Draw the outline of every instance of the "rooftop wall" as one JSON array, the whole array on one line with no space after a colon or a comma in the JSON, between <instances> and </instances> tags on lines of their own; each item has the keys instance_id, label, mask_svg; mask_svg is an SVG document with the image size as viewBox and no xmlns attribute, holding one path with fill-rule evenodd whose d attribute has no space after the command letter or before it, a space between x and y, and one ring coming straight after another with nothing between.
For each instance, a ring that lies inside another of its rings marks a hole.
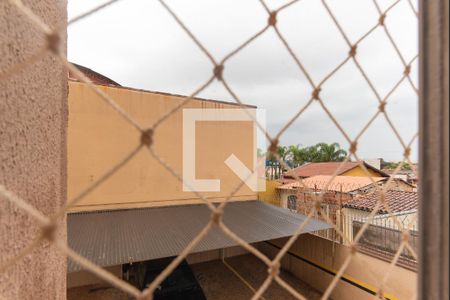
<instances>
[{"instance_id":1,"label":"rooftop wall","mask_svg":"<svg viewBox=\"0 0 450 300\"><path fill-rule=\"evenodd\" d=\"M140 142L140 132L130 125L115 111L83 83L69 81L68 174L68 196L70 200L84 189L97 180L136 148ZM72 210L92 210L174 205L200 203L198 196L191 192L183 191L182 183L171 174L156 160L152 157L146 148L142 148L130 161L99 187L80 201ZM235 154L249 169L253 167L253 156L256 151L254 139L255 129L251 121L226 121L222 122L196 122L196 179L221 179L221 192L201 193L213 201L223 201L241 182L239 178L224 162L231 154ZM113 98L140 126L147 128L181 102L184 97L160 93L155 93L119 87L99 86L97 87ZM158 126L153 137L153 145L156 153L181 176L182 172L182 108ZM231 108L239 108L239 106L222 102L194 99L184 108L212 108L216 109ZM242 186L232 200L255 200L257 195L246 186Z\"/></svg>"}]
</instances>

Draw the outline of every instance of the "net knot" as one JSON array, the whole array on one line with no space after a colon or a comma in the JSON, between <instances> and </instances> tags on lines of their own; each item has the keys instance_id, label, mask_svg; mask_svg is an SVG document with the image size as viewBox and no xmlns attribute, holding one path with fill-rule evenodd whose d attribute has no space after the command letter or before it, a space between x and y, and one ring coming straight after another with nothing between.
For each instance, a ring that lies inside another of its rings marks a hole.
<instances>
[{"instance_id":1,"label":"net knot","mask_svg":"<svg viewBox=\"0 0 450 300\"><path fill-rule=\"evenodd\" d=\"M351 143L350 148L349 150L351 154L355 154L357 150L358 146L358 145L357 141L355 141Z\"/></svg>"},{"instance_id":2,"label":"net knot","mask_svg":"<svg viewBox=\"0 0 450 300\"><path fill-rule=\"evenodd\" d=\"M382 14L379 19L379 25L384 26L385 24L386 14Z\"/></svg>"},{"instance_id":3,"label":"net knot","mask_svg":"<svg viewBox=\"0 0 450 300\"><path fill-rule=\"evenodd\" d=\"M211 215L211 220L214 224L218 225L220 224L222 220L223 212L221 209L215 209Z\"/></svg>"},{"instance_id":4,"label":"net knot","mask_svg":"<svg viewBox=\"0 0 450 300\"><path fill-rule=\"evenodd\" d=\"M405 76L408 76L410 74L411 70L411 66L409 65L408 64L405 68L404 73Z\"/></svg>"},{"instance_id":5,"label":"net knot","mask_svg":"<svg viewBox=\"0 0 450 300\"><path fill-rule=\"evenodd\" d=\"M350 246L350 253L353 255L357 253L358 251L357 246L353 244Z\"/></svg>"},{"instance_id":6,"label":"net knot","mask_svg":"<svg viewBox=\"0 0 450 300\"><path fill-rule=\"evenodd\" d=\"M278 147L278 143L279 143L278 139L273 139L268 149L270 153L277 153Z\"/></svg>"},{"instance_id":7,"label":"net knot","mask_svg":"<svg viewBox=\"0 0 450 300\"><path fill-rule=\"evenodd\" d=\"M380 202L381 204L385 204L386 202L386 198L384 193L381 193L380 196Z\"/></svg>"},{"instance_id":8,"label":"net knot","mask_svg":"<svg viewBox=\"0 0 450 300\"><path fill-rule=\"evenodd\" d=\"M137 300L153 300L153 293L142 293L141 295L137 297Z\"/></svg>"},{"instance_id":9,"label":"net knot","mask_svg":"<svg viewBox=\"0 0 450 300\"><path fill-rule=\"evenodd\" d=\"M384 102L380 103L379 107L378 107L380 112L383 113L385 112L386 104L387 104L386 101L382 101Z\"/></svg>"},{"instance_id":10,"label":"net knot","mask_svg":"<svg viewBox=\"0 0 450 300\"><path fill-rule=\"evenodd\" d=\"M411 152L411 148L409 147L407 147L404 152L404 157L408 158L410 156Z\"/></svg>"},{"instance_id":11,"label":"net knot","mask_svg":"<svg viewBox=\"0 0 450 300\"><path fill-rule=\"evenodd\" d=\"M153 144L153 133L154 133L153 129L148 129L143 132L142 131L141 138L141 144L146 146L149 147Z\"/></svg>"},{"instance_id":12,"label":"net knot","mask_svg":"<svg viewBox=\"0 0 450 300\"><path fill-rule=\"evenodd\" d=\"M320 212L321 210L321 202L319 200L315 200L314 205L314 209L315 207L316 212Z\"/></svg>"},{"instance_id":13,"label":"net knot","mask_svg":"<svg viewBox=\"0 0 450 300\"><path fill-rule=\"evenodd\" d=\"M60 35L58 34L59 33L54 31L46 35L47 49L53 53L53 54L57 54L59 53L60 43Z\"/></svg>"},{"instance_id":14,"label":"net knot","mask_svg":"<svg viewBox=\"0 0 450 300\"><path fill-rule=\"evenodd\" d=\"M312 94L313 99L319 100L320 99L320 95L321 89L322 88L319 87L315 88L315 89Z\"/></svg>"},{"instance_id":15,"label":"net knot","mask_svg":"<svg viewBox=\"0 0 450 300\"><path fill-rule=\"evenodd\" d=\"M410 236L409 232L402 232L402 241L407 242L409 242L410 238Z\"/></svg>"},{"instance_id":16,"label":"net knot","mask_svg":"<svg viewBox=\"0 0 450 300\"><path fill-rule=\"evenodd\" d=\"M41 228L42 232L42 237L47 240L52 242L53 241L55 240L55 236L57 228L57 226L55 222L53 220L52 222L46 225L45 225Z\"/></svg>"},{"instance_id":17,"label":"net knot","mask_svg":"<svg viewBox=\"0 0 450 300\"><path fill-rule=\"evenodd\" d=\"M357 45L355 45L357 44L353 45L350 49L349 53L350 57L355 57L357 53Z\"/></svg>"},{"instance_id":18,"label":"net knot","mask_svg":"<svg viewBox=\"0 0 450 300\"><path fill-rule=\"evenodd\" d=\"M224 80L223 79L223 74L224 66L222 65L216 65L213 72L215 77L220 81Z\"/></svg>"},{"instance_id":19,"label":"net knot","mask_svg":"<svg viewBox=\"0 0 450 300\"><path fill-rule=\"evenodd\" d=\"M272 11L269 16L268 22L269 26L275 26L277 22L277 13L276 11Z\"/></svg>"},{"instance_id":20,"label":"net knot","mask_svg":"<svg viewBox=\"0 0 450 300\"><path fill-rule=\"evenodd\" d=\"M268 274L273 278L278 276L280 272L280 263L278 262L272 262L268 269Z\"/></svg>"}]
</instances>

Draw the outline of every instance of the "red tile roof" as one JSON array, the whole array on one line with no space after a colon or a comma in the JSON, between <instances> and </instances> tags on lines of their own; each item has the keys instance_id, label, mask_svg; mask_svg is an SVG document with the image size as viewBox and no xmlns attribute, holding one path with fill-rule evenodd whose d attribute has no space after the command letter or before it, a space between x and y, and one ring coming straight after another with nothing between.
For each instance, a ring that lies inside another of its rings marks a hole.
<instances>
[{"instance_id":1,"label":"red tile roof","mask_svg":"<svg viewBox=\"0 0 450 300\"><path fill-rule=\"evenodd\" d=\"M418 196L417 192L390 191L385 192L385 199L390 209L393 213L418 209ZM380 192L360 196L350 201L344 205L344 207L368 211L372 211L375 207L377 202L380 198ZM388 212L384 206L379 208L379 213L383 214Z\"/></svg>"},{"instance_id":2,"label":"red tile roof","mask_svg":"<svg viewBox=\"0 0 450 300\"><path fill-rule=\"evenodd\" d=\"M302 183L296 181L285 184L277 187L277 189L287 190L305 187L309 189L313 189L324 190L326 187L328 191L332 191L348 193L371 185L387 179L383 177L370 177L348 176L339 176L333 177L329 175L319 175L317 176L313 176L302 180ZM333 180L329 183L332 178Z\"/></svg>"},{"instance_id":3,"label":"red tile roof","mask_svg":"<svg viewBox=\"0 0 450 300\"><path fill-rule=\"evenodd\" d=\"M289 171L284 174L284 178L297 178L295 177L305 178L320 175L333 175L339 169L339 173L336 175L340 175L346 172L359 166L361 162L324 162L320 163L309 163L301 166ZM373 167L365 163L364 164L367 168L379 173L381 177L388 177L390 176Z\"/></svg>"}]
</instances>

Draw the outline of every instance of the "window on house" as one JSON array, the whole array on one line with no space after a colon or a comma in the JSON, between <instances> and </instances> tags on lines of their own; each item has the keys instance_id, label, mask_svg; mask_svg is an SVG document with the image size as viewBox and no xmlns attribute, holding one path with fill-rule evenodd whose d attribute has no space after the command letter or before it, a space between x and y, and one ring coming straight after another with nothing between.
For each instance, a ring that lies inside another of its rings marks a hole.
<instances>
[{"instance_id":1,"label":"window on house","mask_svg":"<svg viewBox=\"0 0 450 300\"><path fill-rule=\"evenodd\" d=\"M287 199L287 206L289 210L291 210L296 211L297 209L297 196L295 195L289 195Z\"/></svg>"}]
</instances>

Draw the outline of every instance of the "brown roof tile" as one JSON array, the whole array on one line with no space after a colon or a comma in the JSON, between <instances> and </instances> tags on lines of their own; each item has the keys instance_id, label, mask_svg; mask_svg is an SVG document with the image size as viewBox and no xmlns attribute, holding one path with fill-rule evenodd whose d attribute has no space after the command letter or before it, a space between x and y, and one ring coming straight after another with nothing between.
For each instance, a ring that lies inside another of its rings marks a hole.
<instances>
[{"instance_id":1,"label":"brown roof tile","mask_svg":"<svg viewBox=\"0 0 450 300\"><path fill-rule=\"evenodd\" d=\"M390 209L393 213L405 211L413 210L418 208L418 194L415 192L391 191L387 191L385 194L385 199L388 204ZM344 207L362 210L368 211L372 211L375 207L377 202L380 198L380 193L370 193L372 194L363 195L356 198L350 201L344 205ZM379 208L379 213L389 213L384 206Z\"/></svg>"},{"instance_id":2,"label":"brown roof tile","mask_svg":"<svg viewBox=\"0 0 450 300\"><path fill-rule=\"evenodd\" d=\"M313 176L302 180L303 185L297 181L293 182L277 187L279 189L294 189L298 188L305 187L309 189L313 189L324 190L326 187L328 191L334 191L339 192L341 191L345 193L355 191L380 181L387 180L383 177L370 177L348 176L336 176L329 185L328 184L333 177L329 175L319 175L317 176Z\"/></svg>"},{"instance_id":3,"label":"brown roof tile","mask_svg":"<svg viewBox=\"0 0 450 300\"><path fill-rule=\"evenodd\" d=\"M338 175L339 175L358 166L358 163L354 162L348 162L344 163L336 162L326 162L324 163L309 163L296 168L285 173L283 177L299 177L303 178L308 177L319 175L333 175L340 166L342 166L340 171Z\"/></svg>"}]
</instances>

